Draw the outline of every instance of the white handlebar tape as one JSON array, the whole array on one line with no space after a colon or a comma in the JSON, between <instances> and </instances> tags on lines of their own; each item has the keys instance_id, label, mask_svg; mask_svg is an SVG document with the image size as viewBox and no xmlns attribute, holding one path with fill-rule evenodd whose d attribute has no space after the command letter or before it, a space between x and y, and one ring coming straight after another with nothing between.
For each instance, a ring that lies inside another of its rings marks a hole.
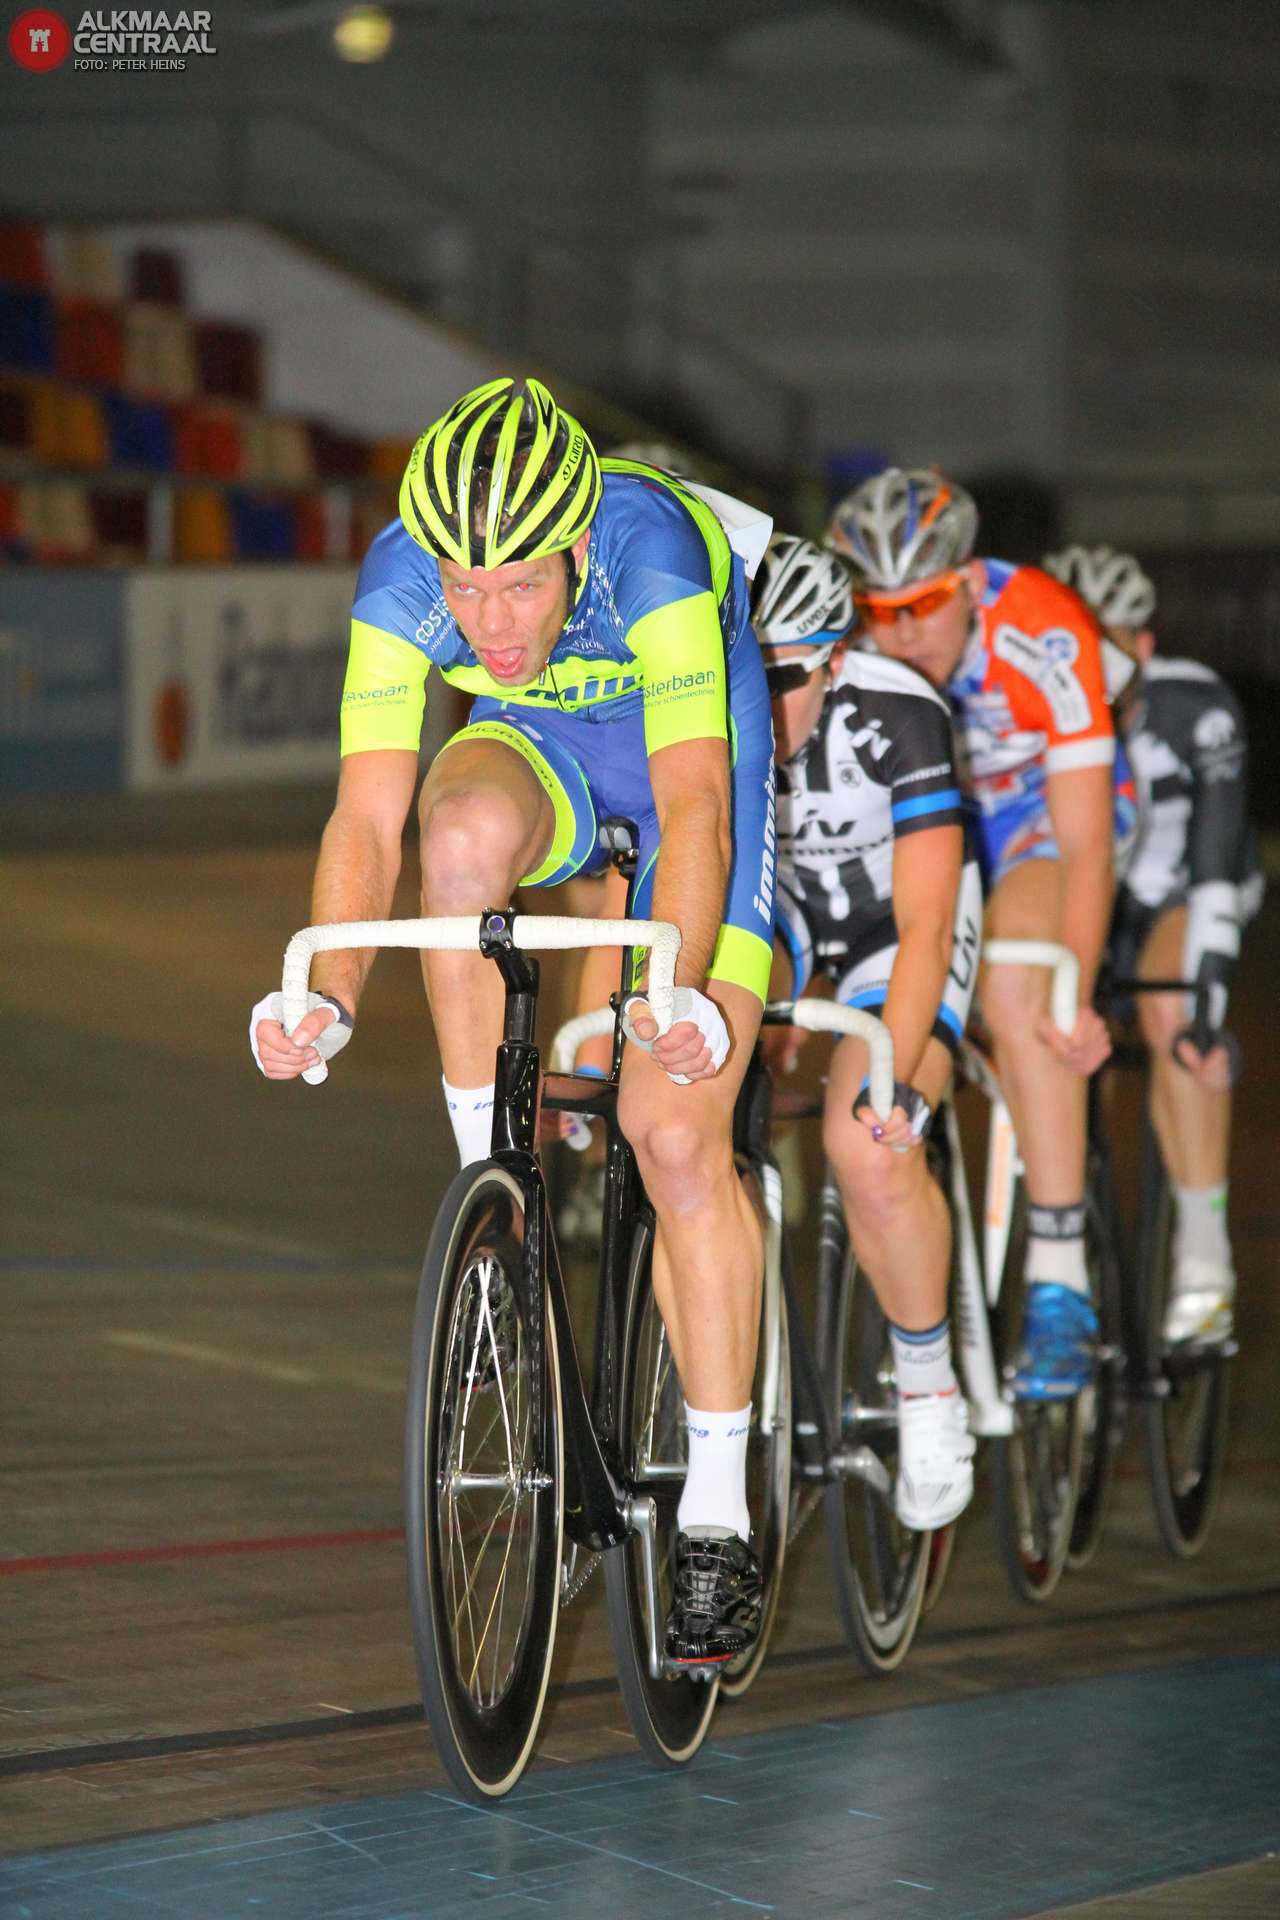
<instances>
[{"instance_id":1,"label":"white handlebar tape","mask_svg":"<svg viewBox=\"0 0 1280 1920\"><path fill-rule=\"evenodd\" d=\"M1076 954L1059 943L1016 939L998 939L984 943L980 956L983 964L1039 966L1052 968L1051 1008L1054 1024L1063 1035L1074 1031L1078 1010L1079 980L1079 964Z\"/></svg>"},{"instance_id":2,"label":"white handlebar tape","mask_svg":"<svg viewBox=\"0 0 1280 1920\"><path fill-rule=\"evenodd\" d=\"M282 985L285 1030L291 1033L305 1013L311 960L317 952L385 947L478 952L482 920L480 914L395 920L332 923L303 928L291 938L283 958ZM661 1032L671 1025L675 967L682 936L672 923L640 920L588 920L567 916L512 915L513 944L524 950L564 950L597 946L642 947L649 951L649 1000ZM301 1076L313 1085L328 1077L323 1064Z\"/></svg>"},{"instance_id":3,"label":"white handlebar tape","mask_svg":"<svg viewBox=\"0 0 1280 1920\"><path fill-rule=\"evenodd\" d=\"M789 1024L810 1032L825 1032L861 1039L867 1045L869 1054L869 1092L872 1106L879 1120L888 1121L894 1105L895 1064L892 1035L882 1021L866 1011L815 998L803 998L793 1003L770 1003L770 1011L785 1015Z\"/></svg>"}]
</instances>

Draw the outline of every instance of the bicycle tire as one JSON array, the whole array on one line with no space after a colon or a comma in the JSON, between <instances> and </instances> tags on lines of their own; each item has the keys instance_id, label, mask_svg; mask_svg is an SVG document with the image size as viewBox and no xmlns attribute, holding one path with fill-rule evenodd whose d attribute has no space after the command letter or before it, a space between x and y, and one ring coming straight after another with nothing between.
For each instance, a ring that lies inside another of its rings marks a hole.
<instances>
[{"instance_id":1,"label":"bicycle tire","mask_svg":"<svg viewBox=\"0 0 1280 1920\"><path fill-rule=\"evenodd\" d=\"M1030 1604L1042 1604L1053 1594L1065 1570L1083 1471L1085 1429L1092 1415L1093 1384L1068 1400L1042 1402L1015 1398L1013 1435L991 1438L993 1513L1001 1559L1014 1594ZM1026 1190L1020 1176L1013 1198L1013 1219L1006 1257L998 1329L1003 1376L1009 1381L1015 1372L1020 1330L1026 1226Z\"/></svg>"},{"instance_id":2,"label":"bicycle tire","mask_svg":"<svg viewBox=\"0 0 1280 1920\"><path fill-rule=\"evenodd\" d=\"M658 1514L654 1544L659 1596L655 1628L660 1648L672 1587L677 1509L687 1453L683 1395L650 1280L655 1224L648 1205L637 1219L629 1262L618 1397L620 1445L624 1475L639 1497L652 1497ZM606 1598L619 1682L630 1725L645 1756L661 1765L680 1766L693 1757L705 1738L719 1691L719 1681L651 1673L649 1655L649 1597L641 1539L635 1532L605 1555ZM674 1470L661 1478L645 1477L653 1462L665 1462Z\"/></svg>"},{"instance_id":3,"label":"bicycle tire","mask_svg":"<svg viewBox=\"0 0 1280 1920\"><path fill-rule=\"evenodd\" d=\"M847 1244L840 1260L820 1276L819 1319L823 1381L829 1416L842 1454L864 1454L864 1471L838 1475L825 1485L823 1499L829 1558L838 1611L851 1649L869 1673L882 1676L893 1672L906 1657L920 1619L930 1565L932 1535L902 1528L894 1509L898 1432L896 1390L888 1325L868 1280Z\"/></svg>"},{"instance_id":4,"label":"bicycle tire","mask_svg":"<svg viewBox=\"0 0 1280 1920\"><path fill-rule=\"evenodd\" d=\"M1065 1561L1069 1570L1079 1571L1092 1560L1100 1542L1110 1504L1115 1464L1123 1444L1126 1407L1120 1292L1121 1282L1116 1248L1119 1229L1112 1198L1109 1176L1098 1147L1090 1152L1086 1189L1085 1252L1092 1296L1098 1309L1102 1351L1090 1404L1085 1409L1080 1483Z\"/></svg>"},{"instance_id":5,"label":"bicycle tire","mask_svg":"<svg viewBox=\"0 0 1280 1920\"><path fill-rule=\"evenodd\" d=\"M1144 1400L1148 1470L1158 1527L1166 1548L1176 1559L1191 1559L1202 1550L1214 1519L1223 1480L1229 1412L1229 1367L1221 1346L1168 1351L1162 1337L1172 1257L1174 1201L1153 1128L1148 1123L1143 1166L1143 1221L1139 1259L1148 1354L1159 1363L1148 1368L1159 1388Z\"/></svg>"},{"instance_id":6,"label":"bicycle tire","mask_svg":"<svg viewBox=\"0 0 1280 1920\"><path fill-rule=\"evenodd\" d=\"M451 1780L465 1797L482 1805L510 1791L528 1763L536 1739L550 1675L558 1614L563 1533L563 1432L558 1356L545 1285L540 1305L545 1336L540 1367L531 1348L525 1257L525 1195L511 1174L492 1160L462 1169L445 1195L425 1256L414 1321L406 1425L406 1545L413 1638L427 1722ZM541 1372L540 1396L532 1395L535 1367ZM464 1475L491 1483L462 1487Z\"/></svg>"},{"instance_id":7,"label":"bicycle tire","mask_svg":"<svg viewBox=\"0 0 1280 1920\"><path fill-rule=\"evenodd\" d=\"M720 1679L720 1696L733 1700L744 1696L761 1668L776 1618L789 1535L791 1496L791 1383L789 1324L782 1272L778 1271L762 1288L760 1329L752 1394L752 1422L747 1455L747 1503L751 1515L752 1539L762 1570L762 1601L760 1629L752 1647L723 1670ZM762 1189L754 1169L741 1168L743 1183L767 1231ZM779 1240L778 1263L785 1256Z\"/></svg>"},{"instance_id":8,"label":"bicycle tire","mask_svg":"<svg viewBox=\"0 0 1280 1920\"><path fill-rule=\"evenodd\" d=\"M951 1566L959 1524L955 1521L935 1530L929 1536L930 1547L923 1595L921 1605L921 1621L928 1617L940 1600Z\"/></svg>"}]
</instances>

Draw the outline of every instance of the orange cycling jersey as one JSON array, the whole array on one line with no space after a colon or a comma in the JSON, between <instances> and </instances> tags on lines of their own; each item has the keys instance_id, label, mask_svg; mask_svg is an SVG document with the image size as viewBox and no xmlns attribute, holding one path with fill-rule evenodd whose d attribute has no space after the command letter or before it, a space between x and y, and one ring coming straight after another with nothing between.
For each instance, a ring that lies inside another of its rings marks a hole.
<instances>
[{"instance_id":1,"label":"orange cycling jersey","mask_svg":"<svg viewBox=\"0 0 1280 1920\"><path fill-rule=\"evenodd\" d=\"M986 560L987 581L969 644L949 686L963 775L984 814L1000 813L1007 806L1025 806L1029 794L1042 794L1046 774L1114 763L1117 745L1104 682L1098 624L1080 597L1037 568Z\"/></svg>"}]
</instances>

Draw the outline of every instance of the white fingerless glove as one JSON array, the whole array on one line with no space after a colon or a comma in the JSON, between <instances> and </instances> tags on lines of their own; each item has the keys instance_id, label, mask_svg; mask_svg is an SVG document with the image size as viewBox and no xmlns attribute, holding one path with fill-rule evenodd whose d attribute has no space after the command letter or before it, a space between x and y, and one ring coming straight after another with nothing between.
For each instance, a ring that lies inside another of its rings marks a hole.
<instances>
[{"instance_id":1,"label":"white fingerless glove","mask_svg":"<svg viewBox=\"0 0 1280 1920\"><path fill-rule=\"evenodd\" d=\"M689 1021L696 1026L711 1054L713 1071L718 1072L728 1054L730 1041L723 1017L717 1004L698 990L688 987L681 987L674 990L671 1025ZM639 1039L633 1029L630 1018L631 1008L638 1002L649 1008L649 1002L644 994L632 994L624 1003L622 1014L623 1031L629 1041L646 1051L652 1051L653 1042ZM668 1077L676 1084L690 1084L688 1076L672 1072Z\"/></svg>"},{"instance_id":2,"label":"white fingerless glove","mask_svg":"<svg viewBox=\"0 0 1280 1920\"><path fill-rule=\"evenodd\" d=\"M353 1030L352 1017L335 997L312 992L308 995L307 1014L324 1005L334 1010L336 1017L317 1037L312 1043L323 1060L331 1058L348 1042ZM278 991L260 1000L252 1009L249 1026L249 1041L254 1060L263 1072L255 1030L259 1022L268 1018L284 1024L283 995ZM316 1078L324 1078L323 1073L318 1073Z\"/></svg>"}]
</instances>

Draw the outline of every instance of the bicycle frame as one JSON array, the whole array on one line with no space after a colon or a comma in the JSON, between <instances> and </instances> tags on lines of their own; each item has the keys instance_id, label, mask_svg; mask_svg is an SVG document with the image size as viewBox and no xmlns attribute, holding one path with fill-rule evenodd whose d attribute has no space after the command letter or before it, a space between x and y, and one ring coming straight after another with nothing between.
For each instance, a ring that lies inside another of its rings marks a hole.
<instances>
[{"instance_id":1,"label":"bicycle frame","mask_svg":"<svg viewBox=\"0 0 1280 1920\"><path fill-rule=\"evenodd\" d=\"M975 1229L954 1102L949 1096L943 1107L943 1127L948 1156L949 1197L953 1222L959 1357L974 1433L981 1437L1010 1437L1016 1428L1013 1401L999 1380L990 1319L999 1302L1013 1220L1013 1203L1017 1182L1024 1170L1010 1112L991 1061L971 1040L961 1041L958 1064L961 1076L984 1095L991 1107L985 1171L981 1254ZM1013 940L989 941L982 953L983 965L1032 965L1053 968L1051 1002L1055 1025L1067 1032L1075 1024L1079 965L1073 953L1056 943Z\"/></svg>"},{"instance_id":2,"label":"bicycle frame","mask_svg":"<svg viewBox=\"0 0 1280 1920\"><path fill-rule=\"evenodd\" d=\"M610 1128L610 1153L625 1157L621 1180L612 1184L616 1212L606 1223L606 1252L602 1259L602 1309L597 1341L596 1408L588 1406L542 1172L534 1151L542 1087L541 1060L533 1035L539 980L538 963L523 949L647 944L650 954L649 1002L663 1031L670 1023L675 962L680 943L678 930L665 922L521 916L508 907L467 916L320 925L295 933L285 953L282 987L285 1031L293 1032L306 1010L310 961L316 952L378 945L480 952L498 965L506 987L503 1038L497 1050L491 1154L520 1185L529 1226L525 1241L525 1305L536 1380L541 1379L542 1307L544 1277L559 1346L565 1430L565 1531L574 1542L596 1552L619 1544L645 1518L623 1486L616 1457L612 1394L622 1276L625 1199L635 1166L616 1126L616 1087L584 1077L548 1105L605 1116ZM328 1075L323 1063L302 1076L315 1085Z\"/></svg>"}]
</instances>

